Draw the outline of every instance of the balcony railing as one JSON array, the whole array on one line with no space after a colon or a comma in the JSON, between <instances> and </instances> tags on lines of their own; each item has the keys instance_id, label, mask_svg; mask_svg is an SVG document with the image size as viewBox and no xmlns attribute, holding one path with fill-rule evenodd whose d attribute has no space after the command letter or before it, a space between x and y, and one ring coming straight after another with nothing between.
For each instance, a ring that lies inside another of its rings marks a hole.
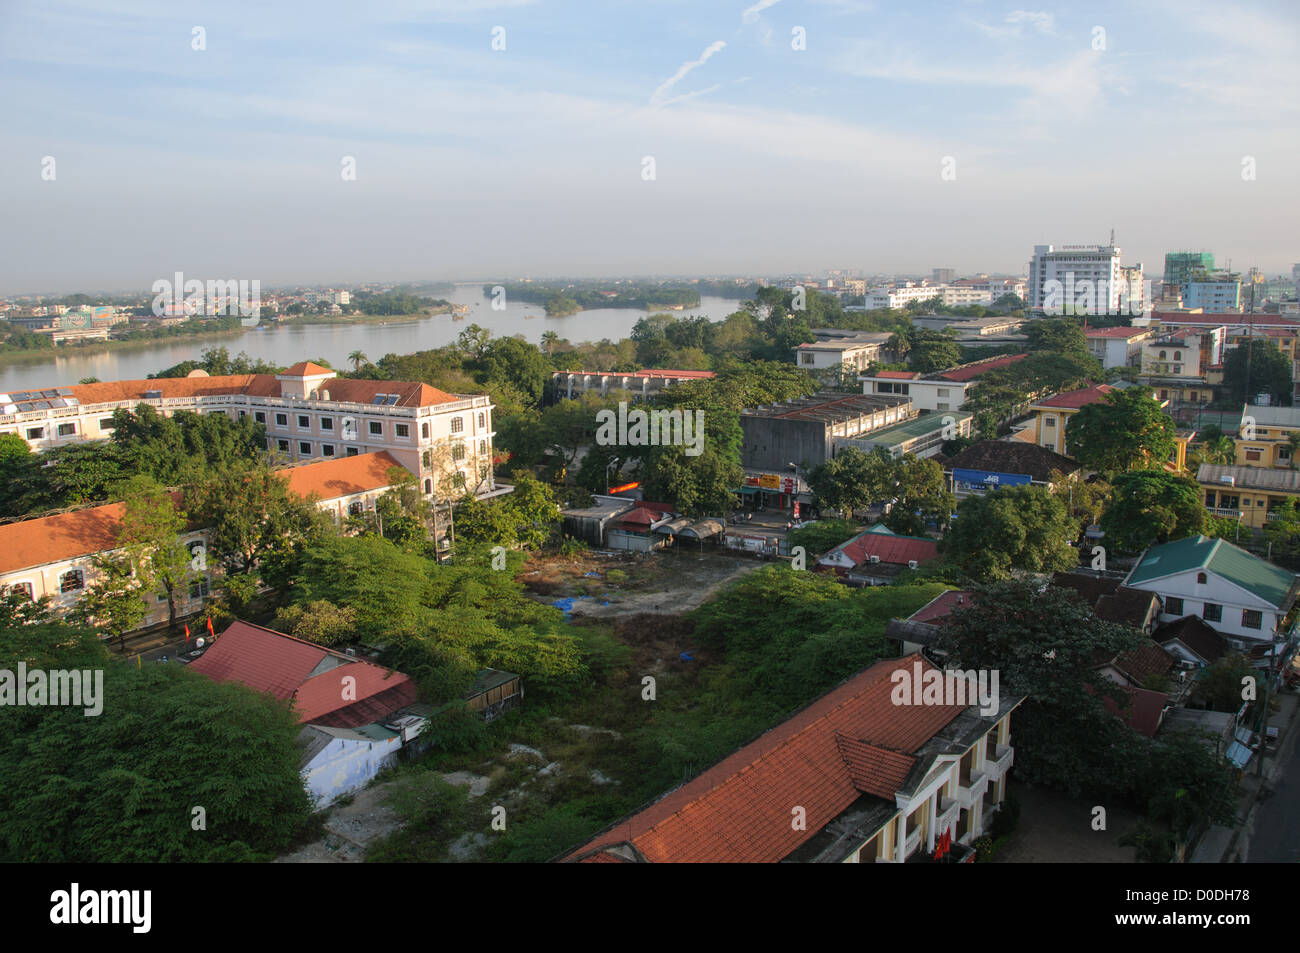
<instances>
[{"instance_id":1,"label":"balcony railing","mask_svg":"<svg viewBox=\"0 0 1300 953\"><path fill-rule=\"evenodd\" d=\"M1013 761L1014 749L1009 745L1005 745L989 742L987 755L984 767L991 779L996 780L1001 778L1010 767Z\"/></svg>"}]
</instances>

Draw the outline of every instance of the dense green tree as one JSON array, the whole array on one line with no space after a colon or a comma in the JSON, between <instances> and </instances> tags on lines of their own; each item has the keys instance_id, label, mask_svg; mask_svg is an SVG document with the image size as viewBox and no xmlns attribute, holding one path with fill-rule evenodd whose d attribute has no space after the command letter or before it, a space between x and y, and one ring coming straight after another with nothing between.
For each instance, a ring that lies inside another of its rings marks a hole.
<instances>
[{"instance_id":1,"label":"dense green tree","mask_svg":"<svg viewBox=\"0 0 1300 953\"><path fill-rule=\"evenodd\" d=\"M980 495L969 496L957 506L957 518L940 544L947 562L976 579L989 580L1004 579L1016 572L1047 573L1075 568L1079 562L1078 552L1071 546L1078 528L1061 496L1044 487L1024 485L1003 488Z\"/></svg>"},{"instance_id":2,"label":"dense green tree","mask_svg":"<svg viewBox=\"0 0 1300 953\"><path fill-rule=\"evenodd\" d=\"M207 528L210 549L228 573L243 573L256 568L268 584L281 589L289 583L305 544L334 534L333 521L313 504L292 492L285 477L266 467L251 467L219 474L195 489L192 510L195 520Z\"/></svg>"},{"instance_id":3,"label":"dense green tree","mask_svg":"<svg viewBox=\"0 0 1300 953\"><path fill-rule=\"evenodd\" d=\"M1206 513L1201 490L1194 480L1159 470L1121 472L1113 479L1111 500L1100 518L1106 546L1120 552L1137 553L1149 546L1201 533L1205 527Z\"/></svg>"},{"instance_id":4,"label":"dense green tree","mask_svg":"<svg viewBox=\"0 0 1300 953\"><path fill-rule=\"evenodd\" d=\"M1292 361L1270 340L1255 340L1230 349L1224 360L1224 385L1230 403L1239 406L1244 403L1256 403L1258 394L1268 394L1274 404L1291 405L1293 392Z\"/></svg>"},{"instance_id":5,"label":"dense green tree","mask_svg":"<svg viewBox=\"0 0 1300 953\"><path fill-rule=\"evenodd\" d=\"M1067 452L1087 468L1109 472L1161 465L1173 454L1175 447L1175 423L1154 398L1151 389L1146 387L1132 387L1108 392L1103 399L1086 405L1070 417L1066 429Z\"/></svg>"},{"instance_id":6,"label":"dense green tree","mask_svg":"<svg viewBox=\"0 0 1300 953\"><path fill-rule=\"evenodd\" d=\"M977 587L973 598L948 617L935 648L946 654L945 667L998 673L1001 696L1027 696L1015 715L1016 772L1023 780L1052 785L1076 796L1083 792L1100 793L1110 782L1127 793L1135 766L1129 759L1139 738L1102 705L1107 698L1122 711L1128 704L1123 692L1103 675L1097 662L1139 647L1143 639L1135 630L1098 619L1087 604L1071 590L1052 587L1042 588L1027 579Z\"/></svg>"},{"instance_id":7,"label":"dense green tree","mask_svg":"<svg viewBox=\"0 0 1300 953\"><path fill-rule=\"evenodd\" d=\"M236 683L219 683L179 665L150 665L144 668L111 658L88 632L58 623L23 627L0 634L0 668L14 669L20 660L32 667L103 671L103 715L87 718L82 708L54 706L0 706L0 859L10 862L181 862L265 860L288 848L304 831L312 811L299 771L298 721L285 703ZM203 807L206 829L194 829L194 807Z\"/></svg>"},{"instance_id":8,"label":"dense green tree","mask_svg":"<svg viewBox=\"0 0 1300 953\"><path fill-rule=\"evenodd\" d=\"M951 335L937 331L917 330L913 335L908 355L908 361L910 369L924 373L928 373L953 367L961 362L961 350Z\"/></svg>"},{"instance_id":9,"label":"dense green tree","mask_svg":"<svg viewBox=\"0 0 1300 953\"><path fill-rule=\"evenodd\" d=\"M819 556L856 535L861 530L857 523L843 519L822 519L788 533L789 547L803 546L809 558Z\"/></svg>"},{"instance_id":10,"label":"dense green tree","mask_svg":"<svg viewBox=\"0 0 1300 953\"><path fill-rule=\"evenodd\" d=\"M956 498L948 489L946 475L935 460L906 456L894 461L897 501L883 520L891 530L905 535L922 536L931 522L944 527L956 507Z\"/></svg>"},{"instance_id":11,"label":"dense green tree","mask_svg":"<svg viewBox=\"0 0 1300 953\"><path fill-rule=\"evenodd\" d=\"M187 527L187 515L178 508L171 493L147 477L137 476L128 482L119 494L123 499L123 512L118 542L143 585L153 588L161 587L166 595L169 613L169 631L174 632L177 612L177 593L184 590L195 571L192 566L194 557L181 538Z\"/></svg>"},{"instance_id":12,"label":"dense green tree","mask_svg":"<svg viewBox=\"0 0 1300 953\"><path fill-rule=\"evenodd\" d=\"M829 460L808 472L808 483L821 507L850 513L876 502L886 502L896 497L896 469L892 457L882 447L868 453L853 447L846 447Z\"/></svg>"},{"instance_id":13,"label":"dense green tree","mask_svg":"<svg viewBox=\"0 0 1300 953\"><path fill-rule=\"evenodd\" d=\"M1063 354L1087 357L1089 353L1087 339L1079 321L1071 318L1055 319L1045 318L1029 322L1025 328L1029 347L1035 351L1050 351Z\"/></svg>"},{"instance_id":14,"label":"dense green tree","mask_svg":"<svg viewBox=\"0 0 1300 953\"><path fill-rule=\"evenodd\" d=\"M93 576L70 612L69 618L77 624L98 629L105 637L116 637L124 647L126 634L139 628L146 618L149 608L148 598L153 594L147 578L138 574L132 560L123 553L103 553L94 555L91 560Z\"/></svg>"}]
</instances>

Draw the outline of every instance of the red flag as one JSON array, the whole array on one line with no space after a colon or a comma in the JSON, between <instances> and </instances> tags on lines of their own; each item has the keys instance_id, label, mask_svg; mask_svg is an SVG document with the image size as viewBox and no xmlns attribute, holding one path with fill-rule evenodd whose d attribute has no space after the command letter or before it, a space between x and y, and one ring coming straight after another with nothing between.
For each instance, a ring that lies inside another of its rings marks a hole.
<instances>
[{"instance_id":1,"label":"red flag","mask_svg":"<svg viewBox=\"0 0 1300 953\"><path fill-rule=\"evenodd\" d=\"M187 622L184 626L185 636L187 642L190 641L191 634Z\"/></svg>"},{"instance_id":2,"label":"red flag","mask_svg":"<svg viewBox=\"0 0 1300 953\"><path fill-rule=\"evenodd\" d=\"M213 630L213 627L210 616L207 619L207 629L211 637L215 637L215 634Z\"/></svg>"}]
</instances>

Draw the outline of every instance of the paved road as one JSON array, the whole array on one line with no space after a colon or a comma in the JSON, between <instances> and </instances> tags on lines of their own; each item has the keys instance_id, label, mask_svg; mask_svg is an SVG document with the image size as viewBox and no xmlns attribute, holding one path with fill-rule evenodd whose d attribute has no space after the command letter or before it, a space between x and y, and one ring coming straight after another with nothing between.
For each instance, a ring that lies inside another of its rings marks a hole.
<instances>
[{"instance_id":1,"label":"paved road","mask_svg":"<svg viewBox=\"0 0 1300 953\"><path fill-rule=\"evenodd\" d=\"M1267 780L1257 808L1249 839L1246 860L1252 863L1281 863L1300 862L1300 758L1296 758L1296 745L1300 732L1293 727L1284 738L1271 779Z\"/></svg>"}]
</instances>

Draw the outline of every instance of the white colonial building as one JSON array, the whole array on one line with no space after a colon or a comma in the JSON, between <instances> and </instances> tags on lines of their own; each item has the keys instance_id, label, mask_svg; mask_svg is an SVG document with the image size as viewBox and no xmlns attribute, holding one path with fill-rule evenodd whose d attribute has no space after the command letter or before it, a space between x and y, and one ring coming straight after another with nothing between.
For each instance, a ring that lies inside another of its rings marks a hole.
<instances>
[{"instance_id":1,"label":"white colonial building","mask_svg":"<svg viewBox=\"0 0 1300 953\"><path fill-rule=\"evenodd\" d=\"M167 378L75 385L41 390L0 394L0 433L16 433L35 450L109 437L113 431L113 411L148 404L167 417L179 411L225 414L233 419L250 416L265 425L269 449L279 450L287 460L321 460L385 451L417 477L424 495L441 499L456 497L467 491L482 497L494 493L492 403L486 395L452 395L422 383L338 378L334 370L303 361L278 374L208 376L199 370L185 378Z\"/></svg>"}]
</instances>

